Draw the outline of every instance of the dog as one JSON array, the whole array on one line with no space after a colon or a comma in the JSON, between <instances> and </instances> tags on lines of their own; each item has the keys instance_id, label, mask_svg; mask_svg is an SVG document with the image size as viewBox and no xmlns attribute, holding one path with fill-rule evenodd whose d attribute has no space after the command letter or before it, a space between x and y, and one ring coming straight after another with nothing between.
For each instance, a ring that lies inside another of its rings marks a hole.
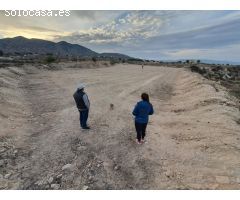
<instances>
[{"instance_id":1,"label":"dog","mask_svg":"<svg viewBox=\"0 0 240 200\"><path fill-rule=\"evenodd\" d=\"M110 110L114 110L114 104L110 104Z\"/></svg>"}]
</instances>

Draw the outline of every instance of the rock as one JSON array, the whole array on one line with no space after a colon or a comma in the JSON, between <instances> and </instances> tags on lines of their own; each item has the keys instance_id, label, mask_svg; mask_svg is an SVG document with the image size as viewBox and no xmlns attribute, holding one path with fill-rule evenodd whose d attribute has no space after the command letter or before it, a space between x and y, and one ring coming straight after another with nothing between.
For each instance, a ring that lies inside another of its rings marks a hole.
<instances>
[{"instance_id":1,"label":"rock","mask_svg":"<svg viewBox=\"0 0 240 200\"><path fill-rule=\"evenodd\" d=\"M7 179L13 174L9 173L5 175L4 178Z\"/></svg>"},{"instance_id":2,"label":"rock","mask_svg":"<svg viewBox=\"0 0 240 200\"><path fill-rule=\"evenodd\" d=\"M100 166L101 168L101 164L97 164L98 169Z\"/></svg>"},{"instance_id":3,"label":"rock","mask_svg":"<svg viewBox=\"0 0 240 200\"><path fill-rule=\"evenodd\" d=\"M0 149L0 153L4 153L7 149L3 147L1 148Z\"/></svg>"},{"instance_id":4,"label":"rock","mask_svg":"<svg viewBox=\"0 0 240 200\"><path fill-rule=\"evenodd\" d=\"M63 175L61 174L60 174L56 176L57 179L61 179Z\"/></svg>"},{"instance_id":5,"label":"rock","mask_svg":"<svg viewBox=\"0 0 240 200\"><path fill-rule=\"evenodd\" d=\"M116 165L114 168L114 170L119 170L120 168L120 166Z\"/></svg>"},{"instance_id":6,"label":"rock","mask_svg":"<svg viewBox=\"0 0 240 200\"><path fill-rule=\"evenodd\" d=\"M79 151L84 151L88 148L85 146L78 146L77 149Z\"/></svg>"},{"instance_id":7,"label":"rock","mask_svg":"<svg viewBox=\"0 0 240 200\"><path fill-rule=\"evenodd\" d=\"M48 183L48 179L44 178L45 179L39 180L36 182L34 183L39 186L50 185Z\"/></svg>"},{"instance_id":8,"label":"rock","mask_svg":"<svg viewBox=\"0 0 240 200\"><path fill-rule=\"evenodd\" d=\"M5 160L0 160L0 167L3 167L5 162L3 161Z\"/></svg>"},{"instance_id":9,"label":"rock","mask_svg":"<svg viewBox=\"0 0 240 200\"><path fill-rule=\"evenodd\" d=\"M40 186L44 184L44 181L42 180L40 180L34 183L39 186Z\"/></svg>"},{"instance_id":10,"label":"rock","mask_svg":"<svg viewBox=\"0 0 240 200\"><path fill-rule=\"evenodd\" d=\"M60 188L60 184L51 184L51 188L55 190L58 190Z\"/></svg>"},{"instance_id":11,"label":"rock","mask_svg":"<svg viewBox=\"0 0 240 200\"><path fill-rule=\"evenodd\" d=\"M89 176L88 179L88 181L92 181L93 180L93 176Z\"/></svg>"},{"instance_id":12,"label":"rock","mask_svg":"<svg viewBox=\"0 0 240 200\"><path fill-rule=\"evenodd\" d=\"M48 183L51 184L53 182L54 178L52 177L51 176L48 180Z\"/></svg>"},{"instance_id":13,"label":"rock","mask_svg":"<svg viewBox=\"0 0 240 200\"><path fill-rule=\"evenodd\" d=\"M226 184L230 183L230 180L228 176L216 176L216 181L219 183Z\"/></svg>"},{"instance_id":14,"label":"rock","mask_svg":"<svg viewBox=\"0 0 240 200\"><path fill-rule=\"evenodd\" d=\"M63 166L62 169L63 170L68 170L72 168L74 166L71 164L67 164Z\"/></svg>"},{"instance_id":15,"label":"rock","mask_svg":"<svg viewBox=\"0 0 240 200\"><path fill-rule=\"evenodd\" d=\"M171 171L166 171L165 174L167 177L171 177Z\"/></svg>"},{"instance_id":16,"label":"rock","mask_svg":"<svg viewBox=\"0 0 240 200\"><path fill-rule=\"evenodd\" d=\"M82 190L88 190L89 187L86 185L85 184L82 188Z\"/></svg>"}]
</instances>

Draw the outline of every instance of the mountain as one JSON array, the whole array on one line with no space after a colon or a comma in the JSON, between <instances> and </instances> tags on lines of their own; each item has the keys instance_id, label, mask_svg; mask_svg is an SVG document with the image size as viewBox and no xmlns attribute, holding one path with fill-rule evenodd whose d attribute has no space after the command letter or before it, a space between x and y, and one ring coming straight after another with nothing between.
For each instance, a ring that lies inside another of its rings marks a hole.
<instances>
[{"instance_id":1,"label":"mountain","mask_svg":"<svg viewBox=\"0 0 240 200\"><path fill-rule=\"evenodd\" d=\"M98 53L95 52L83 46L75 44L71 44L63 41L55 43L55 42L48 41L39 39L29 39L19 36L18 37L10 38L0 39L0 50L1 50L5 53L15 53L15 52L24 54L27 53L46 54L50 54L62 56L70 55L73 56L78 56L87 57L98 56Z\"/></svg>"},{"instance_id":2,"label":"mountain","mask_svg":"<svg viewBox=\"0 0 240 200\"><path fill-rule=\"evenodd\" d=\"M205 59L201 60L202 63L213 64L224 64L227 65L225 64L236 65L240 65L240 62L229 61L221 60L210 60Z\"/></svg>"},{"instance_id":3,"label":"mountain","mask_svg":"<svg viewBox=\"0 0 240 200\"><path fill-rule=\"evenodd\" d=\"M131 59L131 57L123 54L117 53L101 53L100 56L108 58L120 59L118 58L123 59Z\"/></svg>"}]
</instances>

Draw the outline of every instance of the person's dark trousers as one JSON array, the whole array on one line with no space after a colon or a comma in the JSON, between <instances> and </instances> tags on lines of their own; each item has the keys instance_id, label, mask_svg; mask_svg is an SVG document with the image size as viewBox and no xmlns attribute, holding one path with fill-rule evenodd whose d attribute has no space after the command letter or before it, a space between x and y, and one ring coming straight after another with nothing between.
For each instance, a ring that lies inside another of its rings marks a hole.
<instances>
[{"instance_id":1,"label":"person's dark trousers","mask_svg":"<svg viewBox=\"0 0 240 200\"><path fill-rule=\"evenodd\" d=\"M89 110L83 110L78 112L80 112L80 125L82 128L87 127L87 122Z\"/></svg>"},{"instance_id":2,"label":"person's dark trousers","mask_svg":"<svg viewBox=\"0 0 240 200\"><path fill-rule=\"evenodd\" d=\"M144 139L147 125L147 123L139 123L135 122L135 126L137 134L137 138L139 142L143 139Z\"/></svg>"}]
</instances>

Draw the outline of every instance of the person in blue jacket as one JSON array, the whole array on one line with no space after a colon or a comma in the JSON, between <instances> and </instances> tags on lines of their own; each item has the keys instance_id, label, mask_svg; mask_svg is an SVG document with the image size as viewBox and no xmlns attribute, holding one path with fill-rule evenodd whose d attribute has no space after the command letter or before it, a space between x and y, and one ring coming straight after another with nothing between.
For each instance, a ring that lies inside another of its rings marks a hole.
<instances>
[{"instance_id":1,"label":"person in blue jacket","mask_svg":"<svg viewBox=\"0 0 240 200\"><path fill-rule=\"evenodd\" d=\"M154 112L152 104L149 101L149 95L146 93L142 93L141 97L143 101L139 101L136 105L132 113L135 117L135 126L137 134L137 143L140 144L144 143L145 133L149 118L149 115L152 115Z\"/></svg>"}]
</instances>

